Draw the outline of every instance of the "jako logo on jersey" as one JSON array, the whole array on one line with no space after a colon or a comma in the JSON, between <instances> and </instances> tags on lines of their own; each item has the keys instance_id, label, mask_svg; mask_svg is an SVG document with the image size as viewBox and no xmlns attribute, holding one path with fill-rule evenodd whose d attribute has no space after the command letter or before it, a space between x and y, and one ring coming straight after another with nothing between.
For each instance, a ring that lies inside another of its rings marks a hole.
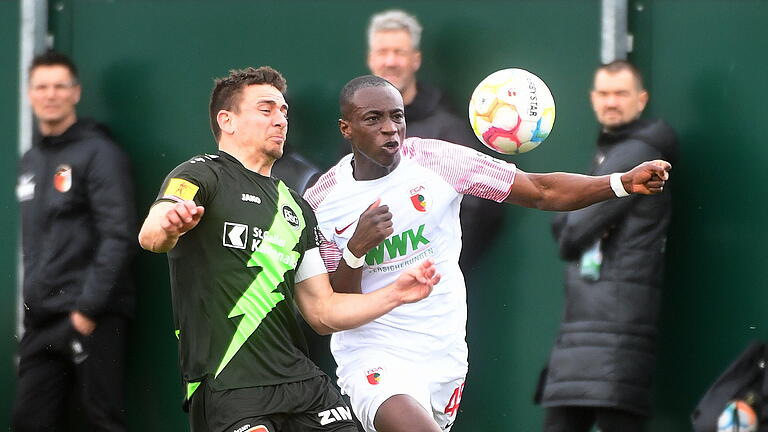
<instances>
[{"instance_id":1,"label":"jako logo on jersey","mask_svg":"<svg viewBox=\"0 0 768 432\"><path fill-rule=\"evenodd\" d=\"M240 249L245 249L246 247L248 231L248 226L243 224L225 222L223 236L223 246Z\"/></svg>"},{"instance_id":2,"label":"jako logo on jersey","mask_svg":"<svg viewBox=\"0 0 768 432\"><path fill-rule=\"evenodd\" d=\"M56 170L53 180L54 186L56 190L63 193L69 191L72 185L72 168L68 165L60 165Z\"/></svg>"},{"instance_id":3,"label":"jako logo on jersey","mask_svg":"<svg viewBox=\"0 0 768 432\"><path fill-rule=\"evenodd\" d=\"M351 412L349 408L344 406L340 406L329 410L322 411L317 414L320 419L320 425L323 426L336 421L347 420L352 420Z\"/></svg>"},{"instance_id":4,"label":"jako logo on jersey","mask_svg":"<svg viewBox=\"0 0 768 432\"><path fill-rule=\"evenodd\" d=\"M247 424L234 430L232 431L235 432L269 432L268 428L262 425L259 425L251 427L251 424Z\"/></svg>"},{"instance_id":5,"label":"jako logo on jersey","mask_svg":"<svg viewBox=\"0 0 768 432\"><path fill-rule=\"evenodd\" d=\"M416 251L421 243L426 245L431 242L422 234L426 225L422 224L418 228L415 234L413 228L384 240L381 244L367 252L365 260L368 265L381 264L384 260L384 252L387 251L387 256L391 259L404 256L408 253L410 244L410 251Z\"/></svg>"},{"instance_id":6,"label":"jako logo on jersey","mask_svg":"<svg viewBox=\"0 0 768 432\"><path fill-rule=\"evenodd\" d=\"M294 211L288 206L284 206L282 209L282 214L286 221L290 224L292 228L297 229L300 225L298 217Z\"/></svg>"},{"instance_id":7,"label":"jako logo on jersey","mask_svg":"<svg viewBox=\"0 0 768 432\"><path fill-rule=\"evenodd\" d=\"M246 193L242 193L241 196L241 200L245 202L252 202L257 204L261 204L261 199L257 196L250 194Z\"/></svg>"},{"instance_id":8,"label":"jako logo on jersey","mask_svg":"<svg viewBox=\"0 0 768 432\"><path fill-rule=\"evenodd\" d=\"M413 205L416 210L420 212L427 212L427 204L425 195L419 192L426 190L422 185L417 187L410 190L410 198Z\"/></svg>"}]
</instances>

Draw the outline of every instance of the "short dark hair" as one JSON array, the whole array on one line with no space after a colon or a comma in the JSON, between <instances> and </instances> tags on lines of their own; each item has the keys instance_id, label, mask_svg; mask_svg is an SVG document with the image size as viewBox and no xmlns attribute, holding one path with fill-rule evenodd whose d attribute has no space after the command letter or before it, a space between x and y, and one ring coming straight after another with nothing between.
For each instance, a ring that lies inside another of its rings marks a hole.
<instances>
[{"instance_id":1,"label":"short dark hair","mask_svg":"<svg viewBox=\"0 0 768 432\"><path fill-rule=\"evenodd\" d=\"M630 72L635 79L638 89L644 90L644 82L642 74L638 68L627 60L615 60L609 63L604 64L597 68L595 75L599 72L603 70L610 73L614 74L625 70Z\"/></svg>"},{"instance_id":2,"label":"short dark hair","mask_svg":"<svg viewBox=\"0 0 768 432\"><path fill-rule=\"evenodd\" d=\"M28 78L31 77L32 72L37 68L43 66L62 66L67 68L73 78L73 84L79 84L79 77L76 65L72 61L68 56L53 50L49 50L34 57L28 69Z\"/></svg>"},{"instance_id":3,"label":"short dark hair","mask_svg":"<svg viewBox=\"0 0 768 432\"><path fill-rule=\"evenodd\" d=\"M357 91L363 88L391 86L396 89L389 81L380 77L373 75L364 75L353 79L346 84L341 90L339 98L339 104L342 118L347 120L350 110L347 108L351 105L351 101Z\"/></svg>"},{"instance_id":4,"label":"short dark hair","mask_svg":"<svg viewBox=\"0 0 768 432\"><path fill-rule=\"evenodd\" d=\"M229 75L223 78L218 78L214 80L214 87L211 94L209 108L211 128L217 143L222 133L217 121L217 115L220 110L226 110L238 113L243 91L247 86L265 84L271 85L285 95L287 88L287 83L283 76L276 70L268 66L262 66L258 68L249 67L245 69L235 70L230 70Z\"/></svg>"}]
</instances>

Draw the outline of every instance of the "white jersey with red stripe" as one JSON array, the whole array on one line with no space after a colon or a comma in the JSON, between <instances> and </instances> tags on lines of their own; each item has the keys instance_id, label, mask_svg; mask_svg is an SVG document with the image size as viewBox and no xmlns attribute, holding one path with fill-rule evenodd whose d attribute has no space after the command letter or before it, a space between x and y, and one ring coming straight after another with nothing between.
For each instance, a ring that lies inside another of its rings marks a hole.
<instances>
[{"instance_id":1,"label":"white jersey with red stripe","mask_svg":"<svg viewBox=\"0 0 768 432\"><path fill-rule=\"evenodd\" d=\"M400 148L401 160L398 166L386 176L373 180L357 181L353 178L352 155L347 155L326 173L305 193L305 197L315 211L320 229L325 239L321 246L321 253L329 272L336 271L342 252L356 228L359 216L379 197L382 205L388 205L393 217L393 235L367 253L362 270L362 291L367 294L395 281L401 271L430 257L443 277L429 297L417 303L402 305L374 321L355 329L334 333L330 346L337 360L344 352L365 346L374 346L412 354L431 353L447 349L463 351L466 359L466 296L464 280L458 262L461 250L460 205L463 194L470 194L500 202L506 198L514 180L516 169L514 165L465 147L433 139L407 138Z\"/></svg>"}]
</instances>

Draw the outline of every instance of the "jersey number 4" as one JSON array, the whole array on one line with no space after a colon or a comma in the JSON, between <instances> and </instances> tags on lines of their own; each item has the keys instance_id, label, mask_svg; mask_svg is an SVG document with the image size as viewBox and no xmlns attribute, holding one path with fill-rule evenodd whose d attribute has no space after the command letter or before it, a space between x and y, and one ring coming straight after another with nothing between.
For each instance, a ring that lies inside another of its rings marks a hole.
<instances>
[{"instance_id":1,"label":"jersey number 4","mask_svg":"<svg viewBox=\"0 0 768 432\"><path fill-rule=\"evenodd\" d=\"M455 416L459 408L462 396L465 382L460 385L456 388L455 388L443 412L451 417Z\"/></svg>"}]
</instances>

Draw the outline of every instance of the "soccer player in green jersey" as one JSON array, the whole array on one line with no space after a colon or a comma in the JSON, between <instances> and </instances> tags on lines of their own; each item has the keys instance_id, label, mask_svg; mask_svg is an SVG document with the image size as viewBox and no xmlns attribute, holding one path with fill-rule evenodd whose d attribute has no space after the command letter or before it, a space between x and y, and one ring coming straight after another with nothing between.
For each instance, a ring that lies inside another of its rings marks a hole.
<instances>
[{"instance_id":1,"label":"soccer player in green jersey","mask_svg":"<svg viewBox=\"0 0 768 432\"><path fill-rule=\"evenodd\" d=\"M308 204L280 180L270 177L271 167L282 154L288 126L284 78L270 67L232 71L228 77L217 80L211 96L210 110L211 124L219 149L217 154L198 155L176 167L167 177L140 231L139 242L145 250L168 253L175 323L179 340L180 359L192 432L356 431L350 411L328 378L307 358L306 345L294 310L296 304L307 322L320 334L357 327L402 305L426 298L440 278L430 260L410 269L388 287L366 295L334 293L318 249L322 238L314 215ZM360 241L372 247L392 233L387 208L374 203L361 216L355 234Z\"/></svg>"}]
</instances>

